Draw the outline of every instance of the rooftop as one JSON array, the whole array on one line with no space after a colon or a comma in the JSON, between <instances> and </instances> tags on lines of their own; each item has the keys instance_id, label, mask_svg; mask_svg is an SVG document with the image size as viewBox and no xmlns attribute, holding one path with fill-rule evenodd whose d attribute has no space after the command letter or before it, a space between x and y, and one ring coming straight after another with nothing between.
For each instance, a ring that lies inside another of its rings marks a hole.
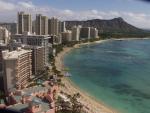
<instances>
[{"instance_id":1,"label":"rooftop","mask_svg":"<svg viewBox=\"0 0 150 113\"><path fill-rule=\"evenodd\" d=\"M31 110L31 108L38 105L40 111L36 112L37 113L41 113L46 112L51 113L55 113L55 105L54 101L49 101L49 98L48 100L47 96L51 98L53 98L53 95L49 94L48 92L50 88L54 89L52 87L48 85L49 86L42 86L38 85L40 86L36 86L28 88L27 88L13 92L12 96L14 100L15 100L17 104L12 105L8 106L8 110L9 109L15 110L21 112L26 112L30 110ZM53 91L52 89L51 91Z\"/></svg>"},{"instance_id":2,"label":"rooftop","mask_svg":"<svg viewBox=\"0 0 150 113\"><path fill-rule=\"evenodd\" d=\"M37 38L41 37L44 38L42 37L47 38L47 37L50 38L50 36L48 35L41 35L29 34L16 34L12 36L22 36L35 37L39 37Z\"/></svg>"},{"instance_id":3,"label":"rooftop","mask_svg":"<svg viewBox=\"0 0 150 113\"><path fill-rule=\"evenodd\" d=\"M34 86L36 87L32 87L21 90L27 94L31 94L36 92L47 91L49 89L46 87L38 86Z\"/></svg>"},{"instance_id":4,"label":"rooftop","mask_svg":"<svg viewBox=\"0 0 150 113\"><path fill-rule=\"evenodd\" d=\"M8 60L11 59L16 59L21 55L32 51L30 50L26 50L19 48L17 49L19 50L11 51L9 52L8 50L2 51L3 57L3 58Z\"/></svg>"},{"instance_id":5,"label":"rooftop","mask_svg":"<svg viewBox=\"0 0 150 113\"><path fill-rule=\"evenodd\" d=\"M20 104L15 104L7 107L8 109L12 109L18 111L25 112L26 111L28 107L28 103L24 104L18 103Z\"/></svg>"},{"instance_id":6,"label":"rooftop","mask_svg":"<svg viewBox=\"0 0 150 113\"><path fill-rule=\"evenodd\" d=\"M39 46L29 45L23 45L22 43L22 47L28 49L36 49L45 48L43 46Z\"/></svg>"},{"instance_id":7,"label":"rooftop","mask_svg":"<svg viewBox=\"0 0 150 113\"><path fill-rule=\"evenodd\" d=\"M32 104L41 104L41 109L42 107L41 111L37 112L38 113L42 113L40 112L44 111L42 112L47 111L50 109L50 103L47 102L40 99L36 97L35 97L32 102L34 103Z\"/></svg>"},{"instance_id":8,"label":"rooftop","mask_svg":"<svg viewBox=\"0 0 150 113\"><path fill-rule=\"evenodd\" d=\"M42 100L39 98L35 97L30 103L20 104L22 103L12 105L7 107L9 108L7 109L12 109L18 111L25 112L29 107L30 106L31 106L34 105L32 106L37 105L41 105L41 110L38 112L35 113L40 113L45 111L49 111L51 108L50 107L50 103L47 102Z\"/></svg>"},{"instance_id":9,"label":"rooftop","mask_svg":"<svg viewBox=\"0 0 150 113\"><path fill-rule=\"evenodd\" d=\"M36 86L34 87L26 88L21 90L21 95L14 95L13 97L17 102L21 102L20 101L23 95L24 96L28 96L32 98L33 100L34 96L31 94L39 92L46 92L49 90L47 89L49 88L40 86Z\"/></svg>"}]
</instances>

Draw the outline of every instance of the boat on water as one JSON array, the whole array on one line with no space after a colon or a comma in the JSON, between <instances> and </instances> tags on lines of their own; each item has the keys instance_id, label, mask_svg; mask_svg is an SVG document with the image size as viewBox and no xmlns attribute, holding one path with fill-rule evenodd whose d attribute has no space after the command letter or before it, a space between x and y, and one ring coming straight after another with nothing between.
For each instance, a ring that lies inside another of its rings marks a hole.
<instances>
[{"instance_id":1,"label":"boat on water","mask_svg":"<svg viewBox=\"0 0 150 113\"><path fill-rule=\"evenodd\" d=\"M72 75L68 72L66 72L64 76L67 77L71 77Z\"/></svg>"}]
</instances>

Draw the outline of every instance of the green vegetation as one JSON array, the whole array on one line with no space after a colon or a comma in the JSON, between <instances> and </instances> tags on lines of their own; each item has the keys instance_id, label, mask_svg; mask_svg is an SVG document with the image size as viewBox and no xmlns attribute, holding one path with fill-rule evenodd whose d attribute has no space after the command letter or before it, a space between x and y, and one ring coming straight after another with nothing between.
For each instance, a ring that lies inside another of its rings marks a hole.
<instances>
[{"instance_id":1,"label":"green vegetation","mask_svg":"<svg viewBox=\"0 0 150 113\"><path fill-rule=\"evenodd\" d=\"M91 38L89 39L85 39L78 41L72 41L63 43L63 45L68 47L72 47L77 44L83 43L92 42L100 40L100 38Z\"/></svg>"},{"instance_id":2,"label":"green vegetation","mask_svg":"<svg viewBox=\"0 0 150 113\"><path fill-rule=\"evenodd\" d=\"M40 86L44 87L44 85L40 83L36 82L31 82L33 83L29 83L31 84L27 86L27 88L36 86Z\"/></svg>"},{"instance_id":3,"label":"green vegetation","mask_svg":"<svg viewBox=\"0 0 150 113\"><path fill-rule=\"evenodd\" d=\"M56 75L60 75L61 72L57 70L55 64L52 66L52 73L53 71Z\"/></svg>"},{"instance_id":4,"label":"green vegetation","mask_svg":"<svg viewBox=\"0 0 150 113\"><path fill-rule=\"evenodd\" d=\"M137 37L142 38L150 36L150 33L147 32L143 33L122 33L116 32L118 33L114 33L106 32L108 33L103 33L99 34L100 38L96 38L86 39L80 41L76 41L66 42L63 44L57 45L53 45L53 48L57 49L56 50L56 55L62 51L63 51L63 47L72 47L77 44L91 42L98 41L102 39L119 38L132 38L134 37L139 38ZM65 101L63 98L59 97L56 99L56 106L57 112L55 113L84 113L83 109L83 105L77 100L80 98L80 94L78 92L77 94L71 95L69 95L65 94L69 100L70 101ZM55 83L59 86L65 86L62 82L62 77L64 77L64 75L62 75L60 71L58 71L55 65L55 59L53 55L49 55L49 58L52 65L52 69L51 72L56 75L57 75L57 83ZM45 79L49 79L50 76L47 69L45 73L44 72L44 77Z\"/></svg>"},{"instance_id":5,"label":"green vegetation","mask_svg":"<svg viewBox=\"0 0 150 113\"><path fill-rule=\"evenodd\" d=\"M57 45L53 45L53 48L57 49L56 50L56 56L59 52L63 51L63 47L65 47L61 44Z\"/></svg>"},{"instance_id":6,"label":"green vegetation","mask_svg":"<svg viewBox=\"0 0 150 113\"><path fill-rule=\"evenodd\" d=\"M100 39L104 39L117 38L139 38L150 37L150 32L123 32L125 33L121 32L104 32L106 33L101 33L98 35L102 38Z\"/></svg>"},{"instance_id":7,"label":"green vegetation","mask_svg":"<svg viewBox=\"0 0 150 113\"><path fill-rule=\"evenodd\" d=\"M0 90L0 99L4 99L5 95L4 91ZM0 102L1 102L1 101L0 100Z\"/></svg>"},{"instance_id":8,"label":"green vegetation","mask_svg":"<svg viewBox=\"0 0 150 113\"><path fill-rule=\"evenodd\" d=\"M74 45L79 43L79 41L69 41L71 42L67 42L63 43L63 45L69 47L73 47Z\"/></svg>"},{"instance_id":9,"label":"green vegetation","mask_svg":"<svg viewBox=\"0 0 150 113\"><path fill-rule=\"evenodd\" d=\"M69 101L63 101L65 100L60 97L57 98L56 105L58 111L56 112L59 113L83 113L83 105L77 100L80 98L80 94L78 92L77 94L71 95L67 95Z\"/></svg>"},{"instance_id":10,"label":"green vegetation","mask_svg":"<svg viewBox=\"0 0 150 113\"><path fill-rule=\"evenodd\" d=\"M78 103L78 98L80 98L80 94L78 93L76 94L74 94L74 95L70 97L70 100L72 104L72 109L73 113L81 113L82 111L83 106L79 101Z\"/></svg>"},{"instance_id":11,"label":"green vegetation","mask_svg":"<svg viewBox=\"0 0 150 113\"><path fill-rule=\"evenodd\" d=\"M54 56L51 54L49 54L49 62L54 62Z\"/></svg>"},{"instance_id":12,"label":"green vegetation","mask_svg":"<svg viewBox=\"0 0 150 113\"><path fill-rule=\"evenodd\" d=\"M99 41L101 39L99 38L92 38L87 40L90 42Z\"/></svg>"}]
</instances>

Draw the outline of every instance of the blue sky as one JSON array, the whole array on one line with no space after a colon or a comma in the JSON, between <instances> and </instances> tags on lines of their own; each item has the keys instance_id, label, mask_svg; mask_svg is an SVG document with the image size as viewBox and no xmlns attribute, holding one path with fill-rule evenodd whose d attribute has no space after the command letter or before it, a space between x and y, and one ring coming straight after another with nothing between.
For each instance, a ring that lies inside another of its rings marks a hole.
<instances>
[{"instance_id":1,"label":"blue sky","mask_svg":"<svg viewBox=\"0 0 150 113\"><path fill-rule=\"evenodd\" d=\"M3 21L10 22L15 21L17 20L16 16L18 11L24 11L32 14L34 19L35 14L37 13L41 13L50 17L56 17L62 20L79 20L96 19L94 18L103 19L111 19L116 17L120 17L124 18L127 22L141 28L150 28L150 3L146 2L142 2L145 0L0 0L0 22L5 22Z\"/></svg>"},{"instance_id":2,"label":"blue sky","mask_svg":"<svg viewBox=\"0 0 150 113\"><path fill-rule=\"evenodd\" d=\"M44 5L49 4L49 5L54 7L57 8L63 9L67 8L73 10L83 10L94 9L106 11L113 10L127 11L144 12L148 12L150 5L145 2L141 2L140 0L34 0L37 5Z\"/></svg>"}]
</instances>

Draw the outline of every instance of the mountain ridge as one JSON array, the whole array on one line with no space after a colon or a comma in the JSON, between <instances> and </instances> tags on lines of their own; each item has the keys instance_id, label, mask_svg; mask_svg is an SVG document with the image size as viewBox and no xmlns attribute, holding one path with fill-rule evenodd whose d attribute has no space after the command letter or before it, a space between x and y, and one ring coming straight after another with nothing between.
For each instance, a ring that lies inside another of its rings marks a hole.
<instances>
[{"instance_id":1,"label":"mountain ridge","mask_svg":"<svg viewBox=\"0 0 150 113\"><path fill-rule=\"evenodd\" d=\"M78 25L82 25L84 27L94 27L98 29L99 31L99 33L107 33L105 32L111 33L109 32L114 33L133 33L146 32L146 30L141 29L134 26L126 22L123 18L119 17L118 18L114 18L109 20L96 19L81 21L66 21L66 27L67 29L71 29L73 26Z\"/></svg>"}]
</instances>

